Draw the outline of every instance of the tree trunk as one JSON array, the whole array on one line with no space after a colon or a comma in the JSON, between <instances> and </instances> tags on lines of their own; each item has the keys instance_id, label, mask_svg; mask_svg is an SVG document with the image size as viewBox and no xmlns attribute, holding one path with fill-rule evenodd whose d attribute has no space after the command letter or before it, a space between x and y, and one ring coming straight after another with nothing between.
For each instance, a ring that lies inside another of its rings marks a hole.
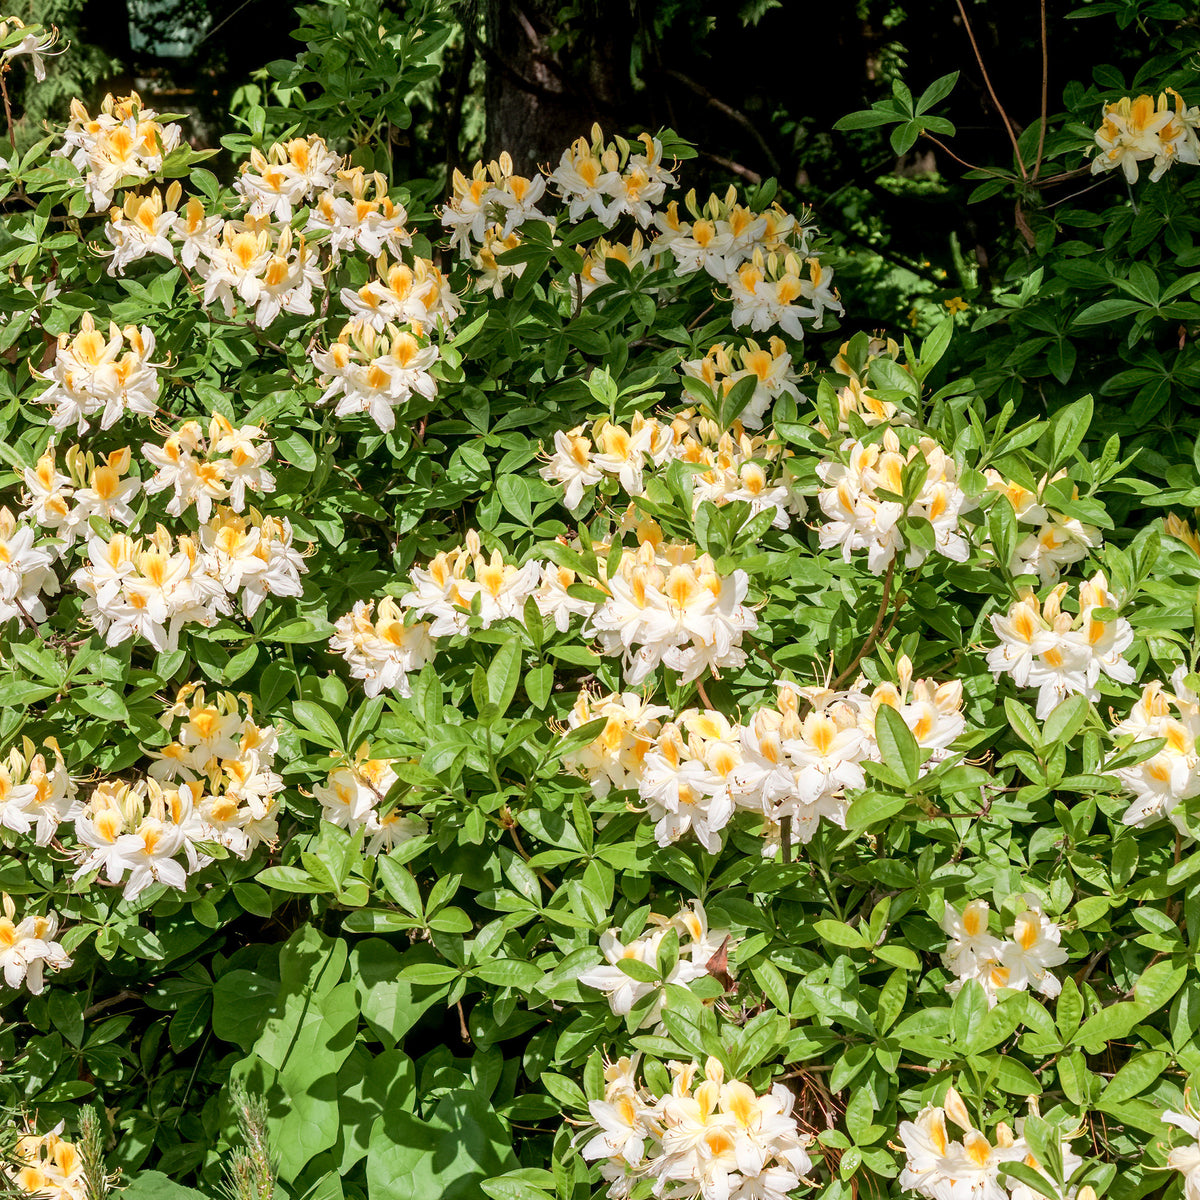
<instances>
[{"instance_id":1,"label":"tree trunk","mask_svg":"<svg viewBox=\"0 0 1200 1200\"><path fill-rule=\"evenodd\" d=\"M630 90L630 55L635 19L627 0L599 0L571 21L569 40L557 51L552 50L556 14L561 5L553 0L485 0L483 55L487 71L484 95L486 110L486 154L490 159L507 149L518 171L527 174L543 163L556 163L561 152L577 137L588 135L593 123L599 122L608 134L618 131L625 118Z\"/></svg>"}]
</instances>

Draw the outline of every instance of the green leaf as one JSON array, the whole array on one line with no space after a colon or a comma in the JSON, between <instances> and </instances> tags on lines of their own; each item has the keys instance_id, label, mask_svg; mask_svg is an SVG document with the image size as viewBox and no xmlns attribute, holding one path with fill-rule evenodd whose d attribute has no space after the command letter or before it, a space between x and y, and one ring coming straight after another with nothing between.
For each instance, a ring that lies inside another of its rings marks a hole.
<instances>
[{"instance_id":1,"label":"green leaf","mask_svg":"<svg viewBox=\"0 0 1200 1200\"><path fill-rule=\"evenodd\" d=\"M520 649L515 639L504 643L496 650L492 661L487 670L487 688L489 701L495 706L499 715L503 715L508 709L520 680L522 661Z\"/></svg>"},{"instance_id":2,"label":"green leaf","mask_svg":"<svg viewBox=\"0 0 1200 1200\"><path fill-rule=\"evenodd\" d=\"M122 1190L122 1197L132 1197L132 1200L210 1200L205 1194L180 1184L161 1172L142 1170L138 1170L129 1185Z\"/></svg>"},{"instance_id":3,"label":"green leaf","mask_svg":"<svg viewBox=\"0 0 1200 1200\"><path fill-rule=\"evenodd\" d=\"M371 1200L412 1200L416 1197L436 1197L440 1200L478 1200L482 1183L518 1166L509 1134L485 1097L476 1090L454 1089L441 1098L426 1121L404 1111L384 1112L372 1129L367 1160L367 1183Z\"/></svg>"},{"instance_id":4,"label":"green leaf","mask_svg":"<svg viewBox=\"0 0 1200 1200\"><path fill-rule=\"evenodd\" d=\"M923 757L921 749L899 712L889 705L881 705L875 716L876 737L883 762L898 773L909 784L915 783L919 776L919 770Z\"/></svg>"},{"instance_id":5,"label":"green leaf","mask_svg":"<svg viewBox=\"0 0 1200 1200\"><path fill-rule=\"evenodd\" d=\"M317 703L309 701L295 701L292 705L293 716L302 733L311 741L330 751L345 749L342 734L337 724L327 711Z\"/></svg>"}]
</instances>

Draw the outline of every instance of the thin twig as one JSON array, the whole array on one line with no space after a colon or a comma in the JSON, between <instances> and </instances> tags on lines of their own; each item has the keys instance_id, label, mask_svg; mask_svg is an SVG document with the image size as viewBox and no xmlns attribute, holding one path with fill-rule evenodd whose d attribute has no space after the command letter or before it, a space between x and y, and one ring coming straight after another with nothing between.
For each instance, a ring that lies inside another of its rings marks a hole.
<instances>
[{"instance_id":1,"label":"thin twig","mask_svg":"<svg viewBox=\"0 0 1200 1200\"><path fill-rule=\"evenodd\" d=\"M507 826L510 835L519 854L526 863L530 863L530 856L523 845L516 830L516 825L514 823ZM533 868L537 877L547 888L552 894L556 889L556 885L541 871Z\"/></svg>"},{"instance_id":2,"label":"thin twig","mask_svg":"<svg viewBox=\"0 0 1200 1200\"><path fill-rule=\"evenodd\" d=\"M922 130L922 136L932 142L957 162L970 170L982 172L1000 178L1006 178L1006 174L971 164L958 156L940 139L926 131Z\"/></svg>"},{"instance_id":3,"label":"thin twig","mask_svg":"<svg viewBox=\"0 0 1200 1200\"><path fill-rule=\"evenodd\" d=\"M101 1011L126 1001L139 998L138 993L128 990L123 990L111 996L96 1002L83 1010L82 1017L86 1019Z\"/></svg>"},{"instance_id":4,"label":"thin twig","mask_svg":"<svg viewBox=\"0 0 1200 1200\"><path fill-rule=\"evenodd\" d=\"M1040 33L1042 60L1040 125L1037 155L1032 176L1036 180L1039 175L1043 154L1048 121L1048 52L1046 0L1040 0Z\"/></svg>"},{"instance_id":5,"label":"thin twig","mask_svg":"<svg viewBox=\"0 0 1200 1200\"><path fill-rule=\"evenodd\" d=\"M700 83L676 69L666 68L663 73L686 87L707 103L749 133L760 149L773 174L777 175L781 173L780 164L756 124L745 114L715 96Z\"/></svg>"},{"instance_id":6,"label":"thin twig","mask_svg":"<svg viewBox=\"0 0 1200 1200\"><path fill-rule=\"evenodd\" d=\"M15 156L17 150L17 143L10 99L4 75L10 70L9 64L5 63L0 69L0 93L2 93L10 143ZM13 169L18 165L14 160Z\"/></svg>"},{"instance_id":7,"label":"thin twig","mask_svg":"<svg viewBox=\"0 0 1200 1200\"><path fill-rule=\"evenodd\" d=\"M957 5L984 81L992 101L1000 114L1013 146L1022 179L1027 179L1028 175L1020 149L1015 131L1009 118L995 91L987 71L962 0L956 0Z\"/></svg>"},{"instance_id":8,"label":"thin twig","mask_svg":"<svg viewBox=\"0 0 1200 1200\"><path fill-rule=\"evenodd\" d=\"M23 621L26 625L40 640L44 640L41 636L37 623L27 609L19 596L13 596L13 602L18 610Z\"/></svg>"},{"instance_id":9,"label":"thin twig","mask_svg":"<svg viewBox=\"0 0 1200 1200\"><path fill-rule=\"evenodd\" d=\"M880 605L873 625L864 643L850 664L829 686L829 690L836 691L845 683L852 678L860 663L871 652L879 637L888 609L896 560L894 556L889 564L885 578ZM894 618L889 630L896 623ZM900 608L897 603L897 615Z\"/></svg>"},{"instance_id":10,"label":"thin twig","mask_svg":"<svg viewBox=\"0 0 1200 1200\"><path fill-rule=\"evenodd\" d=\"M700 151L702 157L744 179L755 186L761 185L763 178L761 174L729 158L707 151Z\"/></svg>"}]
</instances>

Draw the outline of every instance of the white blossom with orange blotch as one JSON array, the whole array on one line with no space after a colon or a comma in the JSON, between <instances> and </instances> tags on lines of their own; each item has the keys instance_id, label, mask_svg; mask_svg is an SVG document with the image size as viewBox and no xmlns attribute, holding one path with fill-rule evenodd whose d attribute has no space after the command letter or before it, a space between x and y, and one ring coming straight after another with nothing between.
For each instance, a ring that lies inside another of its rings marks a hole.
<instances>
[{"instance_id":1,"label":"white blossom with orange blotch","mask_svg":"<svg viewBox=\"0 0 1200 1200\"><path fill-rule=\"evenodd\" d=\"M0 764L0 827L21 834L35 833L35 845L48 846L63 821L73 820L80 808L77 798L78 786L68 771L56 739L47 738L40 750L27 736L19 749L14 746Z\"/></svg>"},{"instance_id":2,"label":"white blossom with orange blotch","mask_svg":"<svg viewBox=\"0 0 1200 1200\"><path fill-rule=\"evenodd\" d=\"M1163 745L1155 754L1131 766L1108 769L1135 798L1123 816L1123 823L1143 829L1165 819L1170 820L1182 835L1192 837L1180 808L1183 802L1200 794L1200 750L1196 744L1200 734L1200 701L1185 681L1187 667L1181 664L1171 676L1169 691L1160 680L1148 683L1127 717L1114 725L1111 732L1114 739L1129 740L1131 749L1148 740L1163 739Z\"/></svg>"},{"instance_id":3,"label":"white blossom with orange blotch","mask_svg":"<svg viewBox=\"0 0 1200 1200\"><path fill-rule=\"evenodd\" d=\"M1038 688L1037 718L1044 719L1070 694L1081 694L1094 702L1100 698L1096 684L1101 672L1118 683L1134 683L1134 669L1122 656L1133 642L1133 629L1125 618L1113 616L1120 603L1110 592L1103 571L1078 586L1078 616L1064 611L1061 606L1070 585L1061 582L1040 604L1034 592L1026 588L1004 617L994 613L989 620L1001 643L988 652L988 666L997 679L1007 672L1019 686Z\"/></svg>"},{"instance_id":4,"label":"white blossom with orange blotch","mask_svg":"<svg viewBox=\"0 0 1200 1200\"><path fill-rule=\"evenodd\" d=\"M340 292L340 300L352 319L381 333L387 325L412 326L415 333L422 334L427 326L447 332L460 311L459 301L450 287L448 279L431 260L416 257L411 266L401 261L390 262L386 254L381 254L375 264L375 275L358 289L346 287Z\"/></svg>"},{"instance_id":5,"label":"white blossom with orange blotch","mask_svg":"<svg viewBox=\"0 0 1200 1200\"><path fill-rule=\"evenodd\" d=\"M318 382L325 389L321 403L336 399L335 416L367 414L385 434L395 427L396 413L415 395L431 401L437 393L437 382L429 371L439 357L438 347L408 331L389 323L381 333L364 320L354 320L344 327L337 341L326 350L314 350L310 356L319 373Z\"/></svg>"},{"instance_id":6,"label":"white blossom with orange blotch","mask_svg":"<svg viewBox=\"0 0 1200 1200\"><path fill-rule=\"evenodd\" d=\"M342 157L332 152L322 137L314 134L271 145L266 154L252 148L249 161L242 163L233 189L247 201L249 216L256 217L271 215L280 222L291 222L294 210L309 202L316 194L333 188L344 162Z\"/></svg>"},{"instance_id":7,"label":"white blossom with orange blotch","mask_svg":"<svg viewBox=\"0 0 1200 1200\"><path fill-rule=\"evenodd\" d=\"M1050 999L1061 992L1061 982L1050 969L1068 962L1068 955L1061 947L1060 927L1046 916L1039 898L1030 892L1016 897L1020 908L1006 938L997 938L989 932L989 905L983 900L970 901L961 911L947 903L940 924L948 936L947 948L942 955L943 965L957 977L945 987L951 995L956 995L968 980L976 980L982 988L990 1006L997 1004L1000 989L1035 991Z\"/></svg>"},{"instance_id":8,"label":"white blossom with orange blotch","mask_svg":"<svg viewBox=\"0 0 1200 1200\"><path fill-rule=\"evenodd\" d=\"M314 314L313 295L324 288L321 269L313 248L302 235L294 235L290 226L272 227L269 218L245 221L226 221L222 227L220 239L213 238L197 258L196 269L204 284L204 304L209 305L220 303L226 316L232 317L241 302L257 327L266 329L284 312L308 317Z\"/></svg>"},{"instance_id":9,"label":"white blossom with orange blotch","mask_svg":"<svg viewBox=\"0 0 1200 1200\"><path fill-rule=\"evenodd\" d=\"M52 568L57 555L55 549L46 543L38 544L37 534L32 525L19 521L8 508L0 508L0 624L15 618L25 622L40 622L46 619L47 613L43 598L57 594L60 584Z\"/></svg>"},{"instance_id":10,"label":"white blossom with orange blotch","mask_svg":"<svg viewBox=\"0 0 1200 1200\"><path fill-rule=\"evenodd\" d=\"M398 777L394 769L395 759L371 759L369 746L364 742L353 760L333 769L324 783L313 787L313 793L322 806L322 818L354 834L365 828L367 840L365 847L367 854L376 855L426 832L428 826L418 815L405 813L396 805L384 812L384 802Z\"/></svg>"},{"instance_id":11,"label":"white blossom with orange blotch","mask_svg":"<svg viewBox=\"0 0 1200 1200\"><path fill-rule=\"evenodd\" d=\"M815 232L806 212L798 217L775 203L762 212L756 212L740 203L736 189L732 185L722 197L713 194L700 206L694 189L686 195L684 207L691 220L680 214L678 201L669 202L665 210L655 215L655 224L659 232L655 242L656 249L669 251L676 263L675 275L684 276L703 270L719 283L728 284L742 265L758 254L792 253L807 256L810 236Z\"/></svg>"},{"instance_id":12,"label":"white blossom with orange blotch","mask_svg":"<svg viewBox=\"0 0 1200 1200\"><path fill-rule=\"evenodd\" d=\"M29 1128L17 1138L11 1160L2 1168L18 1192L43 1200L88 1200L89 1188L86 1181L84 1160L76 1145L62 1137L64 1123L60 1122L40 1137Z\"/></svg>"},{"instance_id":13,"label":"white blossom with orange blotch","mask_svg":"<svg viewBox=\"0 0 1200 1200\"><path fill-rule=\"evenodd\" d=\"M655 206L661 203L668 187L675 186L675 176L664 166L662 143L645 132L639 136L640 152L633 153L635 144L619 136L606 143L598 125L593 126L591 143L580 138L562 153L558 167L548 176L561 198L567 202L572 221L576 221L589 211L609 229L623 216L629 215L644 229L653 222Z\"/></svg>"},{"instance_id":14,"label":"white blossom with orange blotch","mask_svg":"<svg viewBox=\"0 0 1200 1200\"><path fill-rule=\"evenodd\" d=\"M604 1099L589 1102L590 1113L598 1128L580 1150L585 1160L599 1161L601 1174L613 1199L628 1197L641 1182L648 1181L651 1195L676 1200L786 1200L805 1180L813 1165L807 1151L812 1136L801 1133L791 1113L795 1096L780 1083L761 1095L739 1080L727 1080L719 1061L709 1057L704 1067L704 1082L697 1082L698 1068L695 1063L669 1063L673 1080L670 1092L660 1097L636 1083L632 1063L607 1072Z\"/></svg>"},{"instance_id":15,"label":"white blossom with orange blotch","mask_svg":"<svg viewBox=\"0 0 1200 1200\"><path fill-rule=\"evenodd\" d=\"M498 226L498 238L503 241L529 220L548 221L547 217L537 207L545 192L546 181L540 174L530 178L515 172L510 154L504 152L487 164L476 162L469 179L457 168L452 175L452 196L442 212L442 222L451 232L450 245L464 255L470 255L474 244L484 243L489 226Z\"/></svg>"},{"instance_id":16,"label":"white blossom with orange blotch","mask_svg":"<svg viewBox=\"0 0 1200 1200\"><path fill-rule=\"evenodd\" d=\"M605 961L580 973L577 977L580 984L603 993L613 1014L627 1017L634 1007L650 995L654 1001L642 1010L637 1028L657 1025L666 1002L664 984L685 986L707 975L709 962L728 940L728 930L709 930L705 909L698 899L671 917L652 912L646 917L647 931L627 942L622 942L620 929L610 929L601 934L599 947ZM678 956L666 978L660 981L637 981L620 969L620 963L633 960L657 968L659 951L664 938L674 929L679 940Z\"/></svg>"},{"instance_id":17,"label":"white blossom with orange blotch","mask_svg":"<svg viewBox=\"0 0 1200 1200\"><path fill-rule=\"evenodd\" d=\"M181 125L160 123L154 110L143 106L139 94L133 92L123 97L105 96L94 119L78 99L72 100L70 107L71 118L63 134L66 145L53 153L68 158L83 176L86 192L94 210L100 212L110 205L114 191L128 177L143 181L161 171L164 157L181 144Z\"/></svg>"},{"instance_id":18,"label":"white blossom with orange blotch","mask_svg":"<svg viewBox=\"0 0 1200 1200\"><path fill-rule=\"evenodd\" d=\"M907 370L900 361L901 349L896 341L873 336L867 342L865 354L857 367L850 362L850 342L843 343L830 364L832 370L847 379L847 383L837 389L838 415L838 431L844 433L850 432L849 418L852 414L870 428L882 424L898 426L910 424L912 419L892 402L882 400L870 393L869 368L875 359L886 358ZM816 428L827 437L832 433L823 420L818 421Z\"/></svg>"},{"instance_id":19,"label":"white blossom with orange blotch","mask_svg":"<svg viewBox=\"0 0 1200 1200\"><path fill-rule=\"evenodd\" d=\"M389 198L387 181L380 172L368 173L358 166L339 170L334 185L321 193L309 214L307 230L311 234L328 233L332 262L337 263L343 254L357 249L373 259L386 251L395 257L412 243L412 234L406 227L407 214L404 206Z\"/></svg>"},{"instance_id":20,"label":"white blossom with orange blotch","mask_svg":"<svg viewBox=\"0 0 1200 1200\"><path fill-rule=\"evenodd\" d=\"M640 231L634 230L628 243L599 239L587 249L577 282L572 287L578 287L578 298L581 302L589 298L597 289L614 282L609 266L610 261L620 262L629 272L652 269L655 264L655 253L653 244L647 244ZM657 289L644 287L642 291L649 295L656 294Z\"/></svg>"},{"instance_id":21,"label":"white blossom with orange blotch","mask_svg":"<svg viewBox=\"0 0 1200 1200\"><path fill-rule=\"evenodd\" d=\"M133 900L156 882L181 891L186 889L188 876L207 863L196 850L195 841L203 840L206 831L196 806L202 791L200 784L184 782L176 788L165 788L154 778L129 783L122 781L104 781L98 784L74 822L77 868L72 878L78 880L100 872L111 884L123 884L124 899Z\"/></svg>"},{"instance_id":22,"label":"white blossom with orange blotch","mask_svg":"<svg viewBox=\"0 0 1200 1200\"><path fill-rule=\"evenodd\" d=\"M48 381L52 385L36 399L38 403L54 406L50 424L60 432L73 425L80 434L89 428L89 419L99 413L101 430L109 429L127 412L150 417L157 411L159 388L157 365L152 359L156 343L150 328L129 325L122 330L110 322L108 339L97 329L91 313L84 313L75 338L65 333L59 336L53 363L45 374L30 365L30 373L36 379Z\"/></svg>"},{"instance_id":23,"label":"white blossom with orange blotch","mask_svg":"<svg viewBox=\"0 0 1200 1200\"><path fill-rule=\"evenodd\" d=\"M1036 573L1042 586L1051 586L1059 581L1062 568L1084 560L1089 552L1103 545L1103 537L1099 528L1050 510L1043 502L1042 494L1047 485L1065 477L1067 472L1061 471L1050 480L1043 479L1036 493L988 468L985 472L988 490L1000 493L1012 507L1018 523L1038 526L1023 536L1017 544L1008 568L1015 575ZM1078 498L1077 486L1072 492Z\"/></svg>"},{"instance_id":24,"label":"white blossom with orange blotch","mask_svg":"<svg viewBox=\"0 0 1200 1200\"><path fill-rule=\"evenodd\" d=\"M748 327L757 333L777 327L796 340L804 339L804 322L811 322L812 328L821 329L826 311L841 315L844 309L833 287L833 272L814 257L803 259L792 253L764 255L761 250L755 250L753 257L730 275L729 286L733 302L731 321L735 328Z\"/></svg>"},{"instance_id":25,"label":"white blossom with orange blotch","mask_svg":"<svg viewBox=\"0 0 1200 1200\"><path fill-rule=\"evenodd\" d=\"M105 236L112 246L106 271L111 276L124 276L126 268L131 264L149 255L156 255L174 262L175 252L170 236L179 218L177 207L181 197L181 186L176 180L167 188L165 200L156 187L147 194L126 193L122 206L110 209L110 218L104 229Z\"/></svg>"},{"instance_id":26,"label":"white blossom with orange blotch","mask_svg":"<svg viewBox=\"0 0 1200 1200\"><path fill-rule=\"evenodd\" d=\"M278 833L279 800L285 784L273 767L279 743L274 725L260 726L253 720L248 701L227 692L208 697L203 686L188 683L179 689L174 703L167 708L160 720L173 739L151 753L150 778L162 782L180 780L196 786L193 791L198 840L220 844L244 861L258 844L274 844Z\"/></svg>"},{"instance_id":27,"label":"white blossom with orange blotch","mask_svg":"<svg viewBox=\"0 0 1200 1200\"><path fill-rule=\"evenodd\" d=\"M623 550L616 571L605 582L611 598L597 606L584 633L597 636L603 654L621 656L625 683L637 686L661 664L680 674L681 682L690 682L705 673L740 667L746 661L741 638L758 627L757 617L745 602L750 582L745 572L738 569L725 576L717 575L712 559L689 544L643 540L637 548Z\"/></svg>"},{"instance_id":28,"label":"white blossom with orange blotch","mask_svg":"<svg viewBox=\"0 0 1200 1200\"><path fill-rule=\"evenodd\" d=\"M1151 95L1143 94L1133 98L1126 96L1103 107L1101 127L1095 132L1095 143L1100 152L1093 157L1091 167L1093 175L1121 168L1129 185L1138 181L1139 163L1154 160L1150 180L1156 182L1177 162L1195 165L1200 163L1200 138L1196 135L1200 122L1200 107L1185 108L1182 98L1173 88L1168 88L1156 101Z\"/></svg>"},{"instance_id":29,"label":"white blossom with orange blotch","mask_svg":"<svg viewBox=\"0 0 1200 1200\"><path fill-rule=\"evenodd\" d=\"M567 720L567 730L576 729L601 718L606 719L603 729L591 742L562 756L564 766L586 777L594 794L601 799L612 789L625 790L636 788L646 754L657 739L661 726L659 718L670 714L670 707L650 704L646 698L636 693L613 693L603 696L581 691Z\"/></svg>"},{"instance_id":30,"label":"white blossom with orange blotch","mask_svg":"<svg viewBox=\"0 0 1200 1200\"><path fill-rule=\"evenodd\" d=\"M335 621L335 632L328 643L332 652L340 654L349 665L352 678L363 680L366 696L373 697L389 690L404 698L412 694L408 677L434 658L435 647L428 622L405 623L403 612L393 599L385 596L378 603L357 601L351 611Z\"/></svg>"},{"instance_id":31,"label":"white blossom with orange blotch","mask_svg":"<svg viewBox=\"0 0 1200 1200\"><path fill-rule=\"evenodd\" d=\"M941 1106L926 1106L913 1121L902 1121L898 1131L907 1159L898 1181L901 1188L935 1200L1028 1200L1037 1194L1019 1179L1000 1176L1004 1165L1023 1163L1045 1178L1046 1195L1057 1194L1057 1188L1023 1136L1024 1119L1018 1119L1016 1133L1001 1121L990 1138L975 1127L964 1103L954 1087L949 1087ZM1070 1148L1069 1139L1060 1140L1064 1177L1069 1179L1083 1162ZM947 1118L963 1131L961 1140L951 1140L947 1130ZM1027 1102L1030 1115L1038 1116L1036 1098L1030 1097ZM1075 1188L1063 1195L1074 1200ZM1086 1187L1079 1192L1079 1200L1085 1200ZM1095 1200L1093 1191L1086 1200Z\"/></svg>"},{"instance_id":32,"label":"white blossom with orange blotch","mask_svg":"<svg viewBox=\"0 0 1200 1200\"><path fill-rule=\"evenodd\" d=\"M2 897L2 915L0 919L0 969L6 986L11 989L24 988L34 995L39 995L45 988L45 968L56 971L69 967L72 962L60 943L54 940L60 922L57 913L50 911L44 915L28 915L18 921L14 901L5 893Z\"/></svg>"},{"instance_id":33,"label":"white blossom with orange blotch","mask_svg":"<svg viewBox=\"0 0 1200 1200\"><path fill-rule=\"evenodd\" d=\"M958 484L958 466L932 438L922 437L905 448L895 429L888 427L881 441L866 443L851 438L843 442L837 459L820 463L815 470L825 487L818 493L818 502L827 519L818 529L821 548L839 547L844 561L849 562L856 551L866 549L868 570L881 575L901 552L903 565L910 569L924 563L929 551L922 543L906 542L900 524L903 518L924 519L933 527L934 552L954 562L966 562L970 549L960 530L961 516L976 506ZM905 473L920 468L925 472L919 488L907 505L903 502Z\"/></svg>"},{"instance_id":34,"label":"white blossom with orange blotch","mask_svg":"<svg viewBox=\"0 0 1200 1200\"><path fill-rule=\"evenodd\" d=\"M737 417L746 428L756 430L763 427L769 407L781 396L801 397L796 383L800 377L793 367L793 360L783 341L776 337L771 337L766 347L760 347L757 342L749 339L744 347L730 347L723 343L712 346L703 358L684 362L680 368L685 376L697 379L710 388L718 401L743 379L753 377L756 381L753 393Z\"/></svg>"}]
</instances>

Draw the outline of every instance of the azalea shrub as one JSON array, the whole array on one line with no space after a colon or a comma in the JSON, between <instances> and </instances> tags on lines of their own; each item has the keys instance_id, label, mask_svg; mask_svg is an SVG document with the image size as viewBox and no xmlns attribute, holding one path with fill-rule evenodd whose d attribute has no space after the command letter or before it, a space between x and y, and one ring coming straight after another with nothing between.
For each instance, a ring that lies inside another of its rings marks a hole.
<instances>
[{"instance_id":1,"label":"azalea shrub","mask_svg":"<svg viewBox=\"0 0 1200 1200\"><path fill-rule=\"evenodd\" d=\"M1200 1119L1188 1091L1200 1067L1199 652L1200 474L1190 397L1200 107L1191 65L1156 60L1155 98L1103 76L1014 149L1095 181L1096 220L1033 205L1025 167L984 183L1021 192L1031 263L917 332L881 329L838 296L839 258L814 213L770 183L697 194L692 149L668 131L586 130L539 173L519 175L509 154L455 170L446 186L395 178L380 123L398 124L454 24L432 4L397 15L362 4L302 8L301 54L270 69L278 89L212 152L192 149L178 119L131 94L81 101L0 176L0 436L0 890L0 1098L7 1112L6 1185L13 1194L93 1200L118 1187L143 1200L233 1197L756 1200L914 1193L935 1200L1130 1200L1155 1191L1200 1195ZM950 78L848 117L851 130L887 129L899 153L924 133L952 136L935 112ZM0 46L9 70L53 71L54 31L8 22ZM1171 439L1146 429L1173 404Z\"/></svg>"}]
</instances>

